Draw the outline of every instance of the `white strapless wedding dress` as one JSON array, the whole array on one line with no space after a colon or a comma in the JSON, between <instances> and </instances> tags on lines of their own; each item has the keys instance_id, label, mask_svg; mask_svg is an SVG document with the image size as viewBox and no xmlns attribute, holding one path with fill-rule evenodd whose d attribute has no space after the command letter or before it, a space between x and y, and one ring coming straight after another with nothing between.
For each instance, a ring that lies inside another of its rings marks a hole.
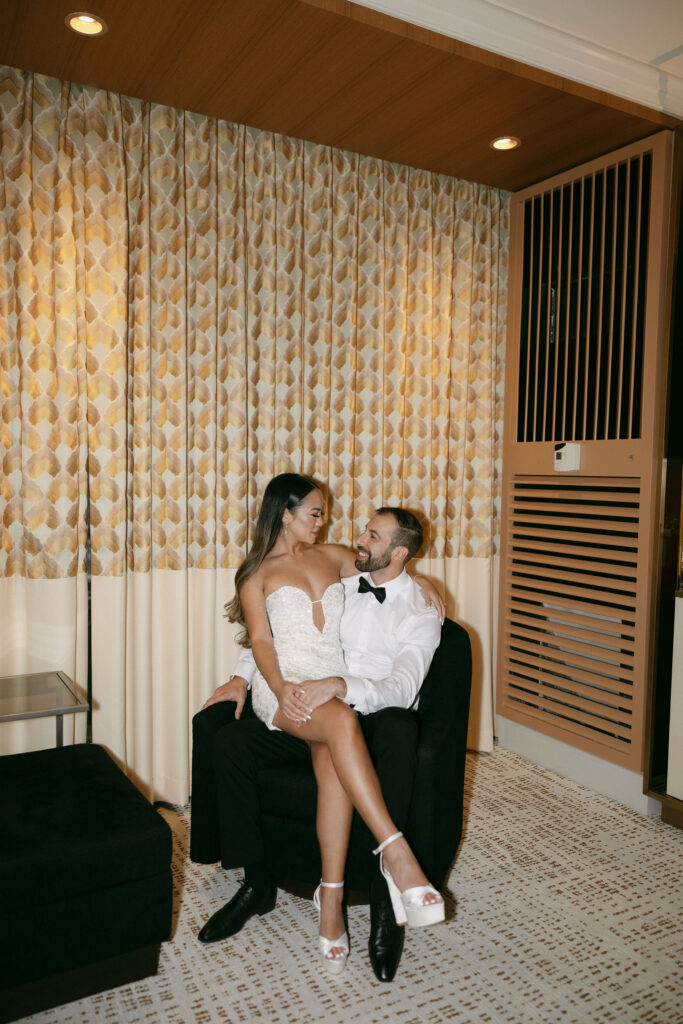
<instances>
[{"instance_id":1,"label":"white strapless wedding dress","mask_svg":"<svg viewBox=\"0 0 683 1024\"><path fill-rule=\"evenodd\" d=\"M344 604L344 585L339 581L328 586L319 602L312 602L307 593L298 587L287 585L280 587L266 597L265 604L281 672L284 679L295 683L346 673L340 638L340 622ZM271 722L278 707L278 700L257 668L252 683L252 704L255 714L271 729L276 729ZM313 605L321 602L324 618L324 628L319 630L313 618Z\"/></svg>"}]
</instances>

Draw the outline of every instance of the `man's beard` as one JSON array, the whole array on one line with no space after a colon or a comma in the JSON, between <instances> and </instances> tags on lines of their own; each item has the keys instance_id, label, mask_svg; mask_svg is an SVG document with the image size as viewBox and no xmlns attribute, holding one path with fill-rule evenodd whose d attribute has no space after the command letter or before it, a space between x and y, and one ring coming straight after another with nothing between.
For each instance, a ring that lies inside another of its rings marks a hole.
<instances>
[{"instance_id":1,"label":"man's beard","mask_svg":"<svg viewBox=\"0 0 683 1024\"><path fill-rule=\"evenodd\" d=\"M354 563L356 569L362 572L367 572L371 573L383 569L389 565L391 561L391 551L388 550L374 558L368 552L363 556L359 553Z\"/></svg>"}]
</instances>

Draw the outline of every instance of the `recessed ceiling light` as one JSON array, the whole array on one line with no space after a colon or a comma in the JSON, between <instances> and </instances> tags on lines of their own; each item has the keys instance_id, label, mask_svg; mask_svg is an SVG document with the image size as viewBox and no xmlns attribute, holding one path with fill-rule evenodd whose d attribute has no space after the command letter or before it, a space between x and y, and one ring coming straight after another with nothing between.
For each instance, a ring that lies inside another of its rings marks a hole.
<instances>
[{"instance_id":1,"label":"recessed ceiling light","mask_svg":"<svg viewBox=\"0 0 683 1024\"><path fill-rule=\"evenodd\" d=\"M511 150L517 148L521 145L521 141L519 138L510 136L505 136L501 137L498 137L492 140L490 144L491 148L502 151Z\"/></svg>"},{"instance_id":2,"label":"recessed ceiling light","mask_svg":"<svg viewBox=\"0 0 683 1024\"><path fill-rule=\"evenodd\" d=\"M80 34L93 36L104 34L107 30L107 26L104 20L91 14L84 12L72 12L66 16L65 21L66 25L72 30Z\"/></svg>"}]
</instances>

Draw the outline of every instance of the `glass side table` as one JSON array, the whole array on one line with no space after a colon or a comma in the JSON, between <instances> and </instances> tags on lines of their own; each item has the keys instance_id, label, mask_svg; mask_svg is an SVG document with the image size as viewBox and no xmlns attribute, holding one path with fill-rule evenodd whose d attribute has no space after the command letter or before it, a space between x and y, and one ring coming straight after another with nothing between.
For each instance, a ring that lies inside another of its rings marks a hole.
<instances>
[{"instance_id":1,"label":"glass side table","mask_svg":"<svg viewBox=\"0 0 683 1024\"><path fill-rule=\"evenodd\" d=\"M0 722L22 720L41 717L56 716L56 746L61 747L63 743L63 715L72 713L87 712L90 705L76 693L73 682L61 670L37 673L0 677Z\"/></svg>"}]
</instances>

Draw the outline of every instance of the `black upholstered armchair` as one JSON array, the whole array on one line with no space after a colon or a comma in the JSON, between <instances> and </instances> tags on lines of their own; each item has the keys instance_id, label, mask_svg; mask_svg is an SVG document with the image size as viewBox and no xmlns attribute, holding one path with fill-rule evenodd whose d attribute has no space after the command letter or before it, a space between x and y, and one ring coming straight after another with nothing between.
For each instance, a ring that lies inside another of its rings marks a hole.
<instances>
[{"instance_id":1,"label":"black upholstered armchair","mask_svg":"<svg viewBox=\"0 0 683 1024\"><path fill-rule=\"evenodd\" d=\"M425 872L435 886L441 887L453 861L461 837L466 746L471 679L471 650L469 636L463 627L447 618L442 629L442 638L421 691L418 710L419 734L417 767L406 835ZM262 824L269 869L275 878L284 881L317 884L321 870L315 829L316 787L312 769L284 766L262 770L259 775ZM372 865L371 850L376 844L356 813L354 820L346 872L347 888L367 891Z\"/></svg>"}]
</instances>

